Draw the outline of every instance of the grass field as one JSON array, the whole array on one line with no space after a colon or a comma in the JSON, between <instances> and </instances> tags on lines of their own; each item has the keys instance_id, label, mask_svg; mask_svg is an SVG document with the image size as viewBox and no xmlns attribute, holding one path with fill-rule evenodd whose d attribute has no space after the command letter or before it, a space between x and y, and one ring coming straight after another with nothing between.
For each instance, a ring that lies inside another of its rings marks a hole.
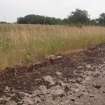
<instances>
[{"instance_id":1,"label":"grass field","mask_svg":"<svg viewBox=\"0 0 105 105\"><path fill-rule=\"evenodd\" d=\"M34 62L47 56L51 54L57 54L61 53L61 54L69 51L69 52L74 50L77 49L86 48L90 46L96 45L101 43L105 43L105 28L103 27L99 27L89 26L80 28L76 27L62 26L54 26L42 25L21 25L11 24L5 25L7 24L2 25L1 23L0 28L0 68L5 68L5 67L17 64L25 64Z\"/></svg>"}]
</instances>

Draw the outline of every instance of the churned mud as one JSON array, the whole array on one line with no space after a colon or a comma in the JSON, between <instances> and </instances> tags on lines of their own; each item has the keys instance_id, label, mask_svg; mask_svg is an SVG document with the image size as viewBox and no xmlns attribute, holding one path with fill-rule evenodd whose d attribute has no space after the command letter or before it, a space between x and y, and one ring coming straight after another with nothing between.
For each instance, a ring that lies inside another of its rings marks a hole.
<instances>
[{"instance_id":1,"label":"churned mud","mask_svg":"<svg viewBox=\"0 0 105 105\"><path fill-rule=\"evenodd\" d=\"M55 56L53 55L38 63L30 65L31 66L17 66L9 68L4 69L6 70L1 70L0 75L0 105L105 105L105 44L101 45L100 45L93 48L89 48L88 50L73 54L64 56Z\"/></svg>"}]
</instances>

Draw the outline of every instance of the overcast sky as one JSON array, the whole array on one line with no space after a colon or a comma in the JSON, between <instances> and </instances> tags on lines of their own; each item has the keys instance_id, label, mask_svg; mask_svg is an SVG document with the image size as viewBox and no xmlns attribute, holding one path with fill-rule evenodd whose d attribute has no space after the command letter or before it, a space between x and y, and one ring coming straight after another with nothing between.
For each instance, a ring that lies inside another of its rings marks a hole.
<instances>
[{"instance_id":1,"label":"overcast sky","mask_svg":"<svg viewBox=\"0 0 105 105\"><path fill-rule=\"evenodd\" d=\"M105 0L0 0L0 22L1 20L12 22L16 21L17 17L24 16L28 14L35 14L47 16L62 18L67 17L70 13L72 11L76 9L76 8L88 10L89 13L92 17L93 18L97 17L100 13L105 12Z\"/></svg>"}]
</instances>

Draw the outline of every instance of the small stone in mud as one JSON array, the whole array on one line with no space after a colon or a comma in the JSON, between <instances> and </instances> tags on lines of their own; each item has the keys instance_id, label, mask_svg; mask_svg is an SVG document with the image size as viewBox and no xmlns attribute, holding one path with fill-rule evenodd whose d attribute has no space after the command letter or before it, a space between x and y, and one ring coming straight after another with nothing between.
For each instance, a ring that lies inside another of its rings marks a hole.
<instances>
[{"instance_id":1,"label":"small stone in mud","mask_svg":"<svg viewBox=\"0 0 105 105\"><path fill-rule=\"evenodd\" d=\"M82 69L84 67L82 66L78 66L77 69Z\"/></svg>"},{"instance_id":2,"label":"small stone in mud","mask_svg":"<svg viewBox=\"0 0 105 105\"><path fill-rule=\"evenodd\" d=\"M50 55L47 57L45 57L49 60L53 60L60 59L62 58L62 56Z\"/></svg>"},{"instance_id":3,"label":"small stone in mud","mask_svg":"<svg viewBox=\"0 0 105 105\"><path fill-rule=\"evenodd\" d=\"M54 85L55 83L54 79L49 75L43 77L44 81L47 81L50 85Z\"/></svg>"},{"instance_id":4,"label":"small stone in mud","mask_svg":"<svg viewBox=\"0 0 105 105\"><path fill-rule=\"evenodd\" d=\"M43 85L44 86L40 86L39 88L43 94L47 94L48 92L47 88Z\"/></svg>"},{"instance_id":5,"label":"small stone in mud","mask_svg":"<svg viewBox=\"0 0 105 105\"><path fill-rule=\"evenodd\" d=\"M4 91L7 92L11 91L10 90L10 87L6 86Z\"/></svg>"},{"instance_id":6,"label":"small stone in mud","mask_svg":"<svg viewBox=\"0 0 105 105\"><path fill-rule=\"evenodd\" d=\"M57 76L62 76L62 73L58 71L56 73Z\"/></svg>"},{"instance_id":7,"label":"small stone in mud","mask_svg":"<svg viewBox=\"0 0 105 105\"><path fill-rule=\"evenodd\" d=\"M100 89L101 87L101 85L99 84L93 84L93 87L97 89Z\"/></svg>"},{"instance_id":8,"label":"small stone in mud","mask_svg":"<svg viewBox=\"0 0 105 105\"><path fill-rule=\"evenodd\" d=\"M88 68L91 68L91 66L92 65L88 64L87 63L86 68L90 69Z\"/></svg>"},{"instance_id":9,"label":"small stone in mud","mask_svg":"<svg viewBox=\"0 0 105 105\"><path fill-rule=\"evenodd\" d=\"M60 55L56 57L57 60L60 59L64 58L62 57L64 56L60 56Z\"/></svg>"},{"instance_id":10,"label":"small stone in mud","mask_svg":"<svg viewBox=\"0 0 105 105\"><path fill-rule=\"evenodd\" d=\"M54 55L50 55L46 57L46 59L51 60L55 60L56 58L56 56Z\"/></svg>"},{"instance_id":11,"label":"small stone in mud","mask_svg":"<svg viewBox=\"0 0 105 105\"><path fill-rule=\"evenodd\" d=\"M54 86L56 87L52 87L50 90L50 93L55 96L59 96L64 95L65 92L64 91L60 86Z\"/></svg>"},{"instance_id":12,"label":"small stone in mud","mask_svg":"<svg viewBox=\"0 0 105 105\"><path fill-rule=\"evenodd\" d=\"M75 98L72 98L71 101L75 102Z\"/></svg>"}]
</instances>

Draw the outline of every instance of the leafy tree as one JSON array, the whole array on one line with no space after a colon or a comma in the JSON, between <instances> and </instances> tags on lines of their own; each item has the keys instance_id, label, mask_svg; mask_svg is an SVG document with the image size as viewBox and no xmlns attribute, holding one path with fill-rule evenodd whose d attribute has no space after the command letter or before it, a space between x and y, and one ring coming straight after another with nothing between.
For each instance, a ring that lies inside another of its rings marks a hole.
<instances>
[{"instance_id":1,"label":"leafy tree","mask_svg":"<svg viewBox=\"0 0 105 105\"><path fill-rule=\"evenodd\" d=\"M58 24L62 24L62 20L60 19L55 18L51 17L47 17L38 15L26 15L28 16L18 18L17 21L17 23L22 24L46 24L53 25Z\"/></svg>"},{"instance_id":2,"label":"leafy tree","mask_svg":"<svg viewBox=\"0 0 105 105\"><path fill-rule=\"evenodd\" d=\"M88 12L85 10L76 9L75 11L71 13L71 14L68 18L68 23L71 24L88 24L89 23L89 19Z\"/></svg>"},{"instance_id":3,"label":"leafy tree","mask_svg":"<svg viewBox=\"0 0 105 105\"><path fill-rule=\"evenodd\" d=\"M17 20L17 23L20 24L41 24L56 25L75 25L79 27L81 27L83 25L100 25L105 26L105 13L100 14L99 18L97 19L90 19L88 13L88 11L84 10L77 9L71 13L69 17L68 15L68 17L63 19L51 17L37 15L31 14L27 15L23 17L19 17ZM0 22L1 23L3 24L5 22Z\"/></svg>"},{"instance_id":4,"label":"leafy tree","mask_svg":"<svg viewBox=\"0 0 105 105\"><path fill-rule=\"evenodd\" d=\"M0 24L10 24L8 22L4 21L0 21Z\"/></svg>"},{"instance_id":5,"label":"leafy tree","mask_svg":"<svg viewBox=\"0 0 105 105\"><path fill-rule=\"evenodd\" d=\"M100 17L98 19L99 26L100 25L105 25L105 13L100 14Z\"/></svg>"},{"instance_id":6,"label":"leafy tree","mask_svg":"<svg viewBox=\"0 0 105 105\"><path fill-rule=\"evenodd\" d=\"M20 24L25 24L26 23L23 17L19 17L18 19L17 17L17 23Z\"/></svg>"},{"instance_id":7,"label":"leafy tree","mask_svg":"<svg viewBox=\"0 0 105 105\"><path fill-rule=\"evenodd\" d=\"M98 19L91 19L89 23L89 25L98 25L99 24Z\"/></svg>"}]
</instances>

